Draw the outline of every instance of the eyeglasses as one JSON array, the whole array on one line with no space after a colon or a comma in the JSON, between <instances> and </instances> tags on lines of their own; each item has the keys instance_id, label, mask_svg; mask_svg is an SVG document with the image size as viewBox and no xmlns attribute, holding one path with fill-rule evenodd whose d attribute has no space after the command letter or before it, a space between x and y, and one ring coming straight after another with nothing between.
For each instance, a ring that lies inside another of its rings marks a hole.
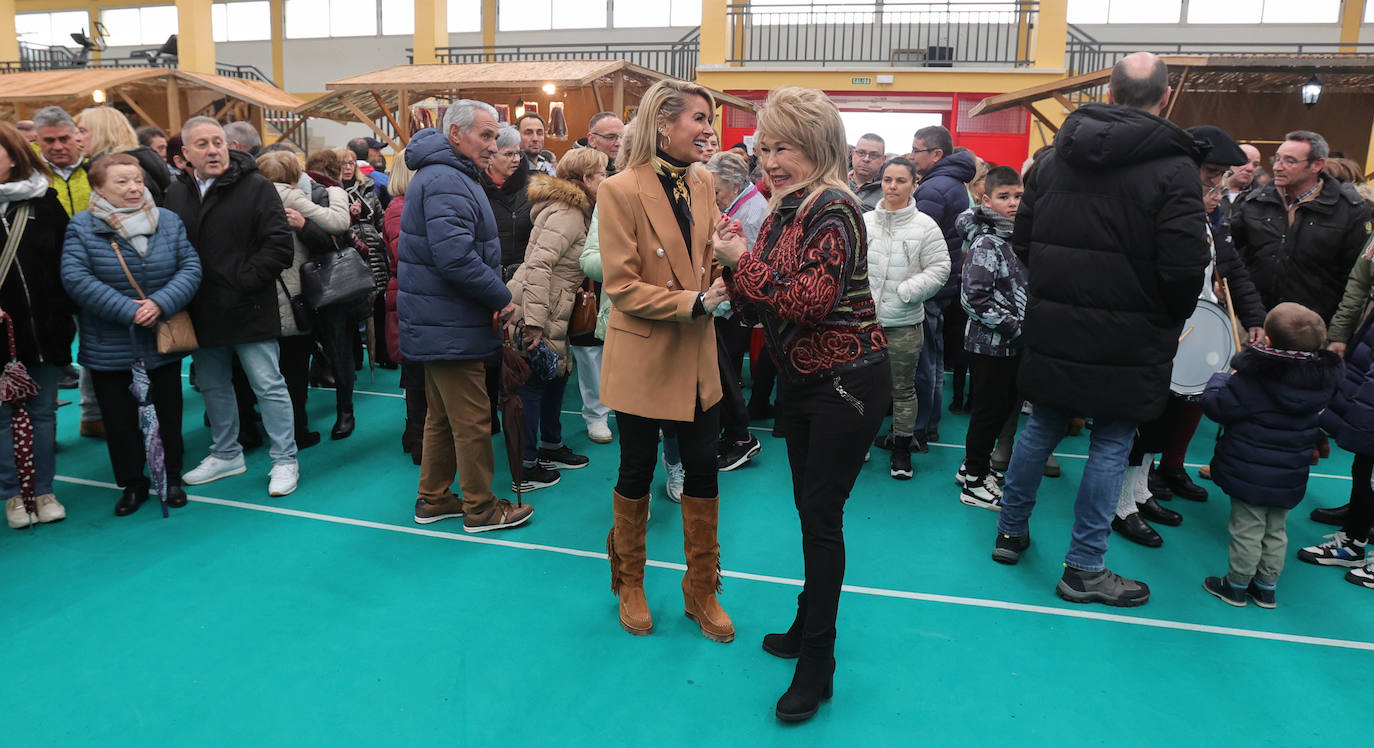
<instances>
[{"instance_id":1,"label":"eyeglasses","mask_svg":"<svg viewBox=\"0 0 1374 748\"><path fill-rule=\"evenodd\" d=\"M618 133L606 134L598 133L593 131L588 134L590 135L594 135L612 143L619 142L622 140L622 134Z\"/></svg>"},{"instance_id":2,"label":"eyeglasses","mask_svg":"<svg viewBox=\"0 0 1374 748\"><path fill-rule=\"evenodd\" d=\"M911 153L913 154L934 152L932 151L941 150L938 148L926 148L922 149L913 149Z\"/></svg>"},{"instance_id":3,"label":"eyeglasses","mask_svg":"<svg viewBox=\"0 0 1374 748\"><path fill-rule=\"evenodd\" d=\"M1204 164L1202 168L1203 174L1209 179L1219 179L1224 182L1230 179L1235 174L1232 170L1209 164Z\"/></svg>"},{"instance_id":4,"label":"eyeglasses","mask_svg":"<svg viewBox=\"0 0 1374 748\"><path fill-rule=\"evenodd\" d=\"M495 154L503 158L512 159L518 158L520 155L520 151L516 150L511 150L507 151L501 151Z\"/></svg>"},{"instance_id":5,"label":"eyeglasses","mask_svg":"<svg viewBox=\"0 0 1374 748\"><path fill-rule=\"evenodd\" d=\"M856 149L855 149L852 155L865 160L877 160L882 158L884 154L880 152L872 152Z\"/></svg>"},{"instance_id":6,"label":"eyeglasses","mask_svg":"<svg viewBox=\"0 0 1374 748\"><path fill-rule=\"evenodd\" d=\"M1305 163L1309 163L1313 160L1311 158L1303 159L1297 159L1287 156L1281 157L1276 155L1270 159L1270 163L1276 166L1282 164L1283 166L1291 168Z\"/></svg>"},{"instance_id":7,"label":"eyeglasses","mask_svg":"<svg viewBox=\"0 0 1374 748\"><path fill-rule=\"evenodd\" d=\"M1205 194L1209 196L1221 194L1226 191L1226 186L1223 181L1223 184L1219 184L1208 189Z\"/></svg>"}]
</instances>

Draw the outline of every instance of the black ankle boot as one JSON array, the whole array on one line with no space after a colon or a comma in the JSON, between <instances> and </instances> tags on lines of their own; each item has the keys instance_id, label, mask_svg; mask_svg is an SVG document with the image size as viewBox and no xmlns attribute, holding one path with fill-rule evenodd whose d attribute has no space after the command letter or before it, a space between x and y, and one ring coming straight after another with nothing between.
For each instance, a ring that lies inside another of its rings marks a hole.
<instances>
[{"instance_id":1,"label":"black ankle boot","mask_svg":"<svg viewBox=\"0 0 1374 748\"><path fill-rule=\"evenodd\" d=\"M1168 468L1161 465L1156 471L1170 491L1175 496L1186 500L1202 502L1207 500L1208 496L1206 489L1196 485L1191 478L1183 468Z\"/></svg>"},{"instance_id":2,"label":"black ankle boot","mask_svg":"<svg viewBox=\"0 0 1374 748\"><path fill-rule=\"evenodd\" d=\"M331 440L339 440L349 437L355 429L356 423L352 412L339 412L336 422L331 431Z\"/></svg>"},{"instance_id":3,"label":"black ankle boot","mask_svg":"<svg viewBox=\"0 0 1374 748\"><path fill-rule=\"evenodd\" d=\"M788 689L777 702L775 713L778 718L785 722L800 722L810 719L818 709L821 701L830 699L833 693L833 676L835 668L835 661L833 657L817 658L803 656L798 662L792 681Z\"/></svg>"},{"instance_id":4,"label":"black ankle boot","mask_svg":"<svg viewBox=\"0 0 1374 748\"><path fill-rule=\"evenodd\" d=\"M116 516L127 516L137 511L149 496L149 483L145 480L132 483L123 489L123 494L116 504L114 512Z\"/></svg>"},{"instance_id":5,"label":"black ankle boot","mask_svg":"<svg viewBox=\"0 0 1374 748\"><path fill-rule=\"evenodd\" d=\"M798 596L798 610L793 622L786 633L773 633L765 635L762 646L765 651L774 656L784 659L797 659L801 653L801 638L804 621L804 613L806 605L805 591Z\"/></svg>"}]
</instances>

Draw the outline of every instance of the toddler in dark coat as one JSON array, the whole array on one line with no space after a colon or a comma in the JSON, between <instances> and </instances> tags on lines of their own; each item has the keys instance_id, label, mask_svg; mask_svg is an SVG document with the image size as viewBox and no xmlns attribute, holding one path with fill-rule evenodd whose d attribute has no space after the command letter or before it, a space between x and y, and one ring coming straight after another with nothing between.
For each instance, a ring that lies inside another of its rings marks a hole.
<instances>
[{"instance_id":1,"label":"toddler in dark coat","mask_svg":"<svg viewBox=\"0 0 1374 748\"><path fill-rule=\"evenodd\" d=\"M1312 452L1319 438L1319 416L1340 381L1343 363L1336 353L1322 349L1327 334L1321 317L1304 306L1290 302L1277 305L1265 318L1265 341L1237 354L1232 361L1234 372L1214 374L1203 395L1202 404L1206 415L1223 426L1211 464L1213 480L1231 497L1229 571L1225 578L1207 577L1202 584L1207 591L1233 606L1245 606L1248 598L1265 608L1275 607L1275 587L1287 552L1286 515L1305 497Z\"/></svg>"}]
</instances>

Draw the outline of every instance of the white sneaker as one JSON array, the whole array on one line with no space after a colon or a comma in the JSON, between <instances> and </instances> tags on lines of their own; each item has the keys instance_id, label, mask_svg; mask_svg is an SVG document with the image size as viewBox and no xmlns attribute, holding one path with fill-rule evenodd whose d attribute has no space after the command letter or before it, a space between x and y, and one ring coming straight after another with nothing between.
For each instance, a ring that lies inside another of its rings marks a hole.
<instances>
[{"instance_id":1,"label":"white sneaker","mask_svg":"<svg viewBox=\"0 0 1374 748\"><path fill-rule=\"evenodd\" d=\"M297 489L299 476L298 463L294 462L288 463L274 464L269 473L269 494L273 497L279 497L289 495Z\"/></svg>"},{"instance_id":2,"label":"white sneaker","mask_svg":"<svg viewBox=\"0 0 1374 748\"><path fill-rule=\"evenodd\" d=\"M48 523L60 521L67 517L65 507L57 501L53 494L44 494L36 497L36 507L38 523Z\"/></svg>"},{"instance_id":3,"label":"white sneaker","mask_svg":"<svg viewBox=\"0 0 1374 748\"><path fill-rule=\"evenodd\" d=\"M1000 511L1002 498L1002 492L994 476L990 474L981 478L974 476L967 476L960 494L960 501L966 505L988 509L994 511Z\"/></svg>"},{"instance_id":4,"label":"white sneaker","mask_svg":"<svg viewBox=\"0 0 1374 748\"><path fill-rule=\"evenodd\" d=\"M603 444L607 444L613 442L613 436L607 422L603 421L587 422L587 429L589 437L594 443Z\"/></svg>"},{"instance_id":5,"label":"white sneaker","mask_svg":"<svg viewBox=\"0 0 1374 748\"><path fill-rule=\"evenodd\" d=\"M235 458L227 460L210 455L203 459L197 467L184 475L182 480L185 485L200 485L246 472L246 466L242 453Z\"/></svg>"},{"instance_id":6,"label":"white sneaker","mask_svg":"<svg viewBox=\"0 0 1374 748\"><path fill-rule=\"evenodd\" d=\"M6 500L6 514L9 527L15 529L22 529L28 527L37 520L28 513L21 497L16 496Z\"/></svg>"},{"instance_id":7,"label":"white sneaker","mask_svg":"<svg viewBox=\"0 0 1374 748\"><path fill-rule=\"evenodd\" d=\"M685 479L685 469L682 463L669 463L665 458L664 462L667 477L666 488L666 494L668 499L675 503L680 503Z\"/></svg>"}]
</instances>

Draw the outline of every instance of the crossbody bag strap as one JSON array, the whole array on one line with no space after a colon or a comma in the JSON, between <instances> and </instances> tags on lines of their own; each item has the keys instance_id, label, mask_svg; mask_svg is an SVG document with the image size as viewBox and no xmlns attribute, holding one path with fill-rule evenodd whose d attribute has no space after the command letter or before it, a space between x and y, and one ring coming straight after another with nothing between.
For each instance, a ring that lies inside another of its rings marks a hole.
<instances>
[{"instance_id":1,"label":"crossbody bag strap","mask_svg":"<svg viewBox=\"0 0 1374 748\"><path fill-rule=\"evenodd\" d=\"M146 299L146 296L132 274L124 259L116 241L111 238L110 244L127 278L130 282L134 289L139 295L140 300Z\"/></svg>"},{"instance_id":2,"label":"crossbody bag strap","mask_svg":"<svg viewBox=\"0 0 1374 748\"><path fill-rule=\"evenodd\" d=\"M3 285L9 271L15 261L30 212L30 205L27 201L20 204L16 210L15 219L8 225L9 233L0 258L0 285Z\"/></svg>"}]
</instances>

